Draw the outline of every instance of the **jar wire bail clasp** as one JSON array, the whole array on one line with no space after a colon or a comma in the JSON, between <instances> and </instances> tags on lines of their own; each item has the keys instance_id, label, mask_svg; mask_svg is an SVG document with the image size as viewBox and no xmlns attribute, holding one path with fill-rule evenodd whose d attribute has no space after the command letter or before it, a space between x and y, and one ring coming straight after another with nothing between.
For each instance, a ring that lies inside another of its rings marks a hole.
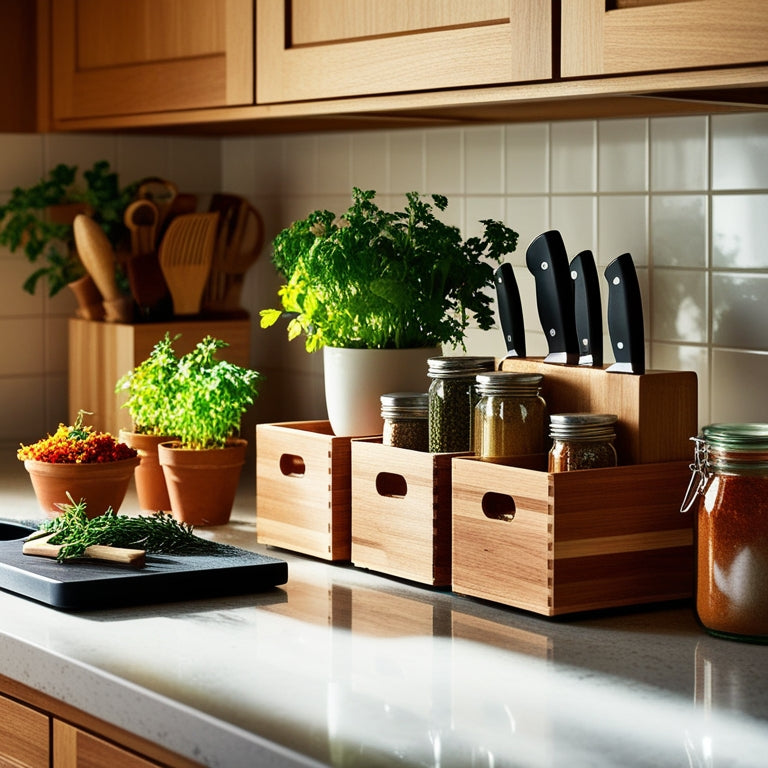
<instances>
[{"instance_id":1,"label":"jar wire bail clasp","mask_svg":"<svg viewBox=\"0 0 768 768\"><path fill-rule=\"evenodd\" d=\"M688 466L692 473L679 513L687 513L693 506L703 491L709 476L707 458L707 450L705 440L699 437L692 437L691 439L695 444L694 461Z\"/></svg>"}]
</instances>

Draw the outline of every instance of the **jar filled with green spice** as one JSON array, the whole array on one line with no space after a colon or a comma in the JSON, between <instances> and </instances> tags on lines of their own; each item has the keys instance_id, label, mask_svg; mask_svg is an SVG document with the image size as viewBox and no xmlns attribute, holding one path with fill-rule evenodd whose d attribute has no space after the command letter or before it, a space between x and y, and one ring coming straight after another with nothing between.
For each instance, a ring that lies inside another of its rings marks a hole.
<instances>
[{"instance_id":1,"label":"jar filled with green spice","mask_svg":"<svg viewBox=\"0 0 768 768\"><path fill-rule=\"evenodd\" d=\"M548 472L556 472L613 467L617 465L617 454L614 446L616 414L564 413L550 415L550 435L553 440L548 459Z\"/></svg>"},{"instance_id":2,"label":"jar filled with green spice","mask_svg":"<svg viewBox=\"0 0 768 768\"><path fill-rule=\"evenodd\" d=\"M548 450L547 427L547 406L540 394L542 375L497 371L477 375L476 382L478 401L474 410L474 451L480 459L485 459L543 453Z\"/></svg>"},{"instance_id":3,"label":"jar filled with green spice","mask_svg":"<svg viewBox=\"0 0 768 768\"><path fill-rule=\"evenodd\" d=\"M426 452L428 448L428 393L399 392L383 394L380 398L383 423L383 432L382 441L383 445Z\"/></svg>"},{"instance_id":4,"label":"jar filled with green spice","mask_svg":"<svg viewBox=\"0 0 768 768\"><path fill-rule=\"evenodd\" d=\"M428 376L432 379L428 394L429 451L433 453L447 453L469 452L473 450L472 437L473 411L476 400L475 385L476 374L495 369L495 361L494 357L471 356L441 356L428 359Z\"/></svg>"}]
</instances>

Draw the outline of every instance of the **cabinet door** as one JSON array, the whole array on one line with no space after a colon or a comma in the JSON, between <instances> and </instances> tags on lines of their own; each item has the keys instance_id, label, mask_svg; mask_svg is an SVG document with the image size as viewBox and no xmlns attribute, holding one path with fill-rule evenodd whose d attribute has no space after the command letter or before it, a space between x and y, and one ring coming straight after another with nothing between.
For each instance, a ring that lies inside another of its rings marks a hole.
<instances>
[{"instance_id":1,"label":"cabinet door","mask_svg":"<svg viewBox=\"0 0 768 768\"><path fill-rule=\"evenodd\" d=\"M122 768L159 768L159 764L144 758L54 718L53 725L53 768L104 768L104 766L118 766Z\"/></svg>"},{"instance_id":2,"label":"cabinet door","mask_svg":"<svg viewBox=\"0 0 768 768\"><path fill-rule=\"evenodd\" d=\"M55 121L75 118L160 112L184 109L250 104L253 100L253 0L55 0L51 5L52 53L52 112Z\"/></svg>"},{"instance_id":3,"label":"cabinet door","mask_svg":"<svg viewBox=\"0 0 768 768\"><path fill-rule=\"evenodd\" d=\"M538 0L342 0L259 0L257 4L257 103L307 100L520 82L551 77L551 3Z\"/></svg>"},{"instance_id":4,"label":"cabinet door","mask_svg":"<svg viewBox=\"0 0 768 768\"><path fill-rule=\"evenodd\" d=\"M562 0L562 32L561 72L564 77L628 73L759 63L768 63L768 4L763 0L607 0Z\"/></svg>"},{"instance_id":5,"label":"cabinet door","mask_svg":"<svg viewBox=\"0 0 768 768\"><path fill-rule=\"evenodd\" d=\"M0 695L0 766L18 768L49 768L49 716Z\"/></svg>"}]
</instances>

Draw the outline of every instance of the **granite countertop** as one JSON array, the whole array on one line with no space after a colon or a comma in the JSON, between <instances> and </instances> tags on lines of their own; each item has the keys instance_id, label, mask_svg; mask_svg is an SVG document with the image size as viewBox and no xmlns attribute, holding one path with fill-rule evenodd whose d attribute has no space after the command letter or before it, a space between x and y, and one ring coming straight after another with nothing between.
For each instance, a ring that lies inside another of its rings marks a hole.
<instances>
[{"instance_id":1,"label":"granite countertop","mask_svg":"<svg viewBox=\"0 0 768 768\"><path fill-rule=\"evenodd\" d=\"M289 582L263 593L67 614L0 590L0 673L204 764L214 766L294 765L427 766L763 766L768 752L768 648L712 638L698 627L688 602L549 619L340 565L335 565L256 545L253 494L245 485L229 525L205 531L204 535L288 561ZM2 519L29 519L33 508L3 490ZM0 470L3 489L26 488L16 466ZM121 511L131 512L131 497Z\"/></svg>"}]
</instances>

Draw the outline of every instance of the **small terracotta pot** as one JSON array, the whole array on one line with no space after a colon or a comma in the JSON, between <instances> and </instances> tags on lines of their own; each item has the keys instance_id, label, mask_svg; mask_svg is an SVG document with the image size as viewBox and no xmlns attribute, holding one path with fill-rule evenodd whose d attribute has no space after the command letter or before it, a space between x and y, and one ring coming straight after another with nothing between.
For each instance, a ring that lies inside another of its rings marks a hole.
<instances>
[{"instance_id":1,"label":"small terracotta pot","mask_svg":"<svg viewBox=\"0 0 768 768\"><path fill-rule=\"evenodd\" d=\"M137 451L140 459L140 464L136 468L134 477L139 505L142 510L171 512L171 505L163 470L159 463L158 456L158 447L161 443L174 440L174 436L162 436L142 434L126 430L119 430L119 440Z\"/></svg>"},{"instance_id":2,"label":"small terracotta pot","mask_svg":"<svg viewBox=\"0 0 768 768\"><path fill-rule=\"evenodd\" d=\"M23 462L28 472L41 509L50 517L55 517L61 512L59 504L69 504L68 493L76 503L83 499L86 503L86 514L90 519L102 514L110 507L117 513L125 497L129 483L140 461L139 456L107 463L61 464L29 460Z\"/></svg>"},{"instance_id":3,"label":"small terracotta pot","mask_svg":"<svg viewBox=\"0 0 768 768\"><path fill-rule=\"evenodd\" d=\"M242 439L230 440L226 447L201 450L183 448L176 442L161 443L158 448L158 458L163 470L168 489L173 517L179 521L197 527L227 524L229 520L246 454L247 441Z\"/></svg>"}]
</instances>

